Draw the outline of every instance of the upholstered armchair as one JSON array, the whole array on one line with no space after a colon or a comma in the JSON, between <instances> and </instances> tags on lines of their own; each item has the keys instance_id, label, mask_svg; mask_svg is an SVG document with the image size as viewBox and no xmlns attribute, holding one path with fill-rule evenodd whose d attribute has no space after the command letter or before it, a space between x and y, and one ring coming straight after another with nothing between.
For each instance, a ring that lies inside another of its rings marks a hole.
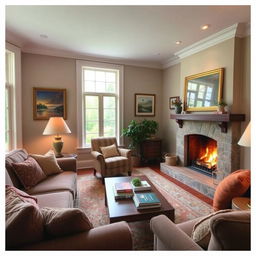
<instances>
[{"instance_id":1,"label":"upholstered armchair","mask_svg":"<svg viewBox=\"0 0 256 256\"><path fill-rule=\"evenodd\" d=\"M150 222L151 228L154 234L154 250L173 250L175 251L180 250L184 251L185 250L250 250L251 246L250 242L251 240L251 223L250 218L251 216L250 211L243 211L235 210L233 211L216 213L211 216L201 217L178 224L175 224L163 214L152 218Z\"/></svg>"},{"instance_id":2,"label":"upholstered armchair","mask_svg":"<svg viewBox=\"0 0 256 256\"><path fill-rule=\"evenodd\" d=\"M115 176L121 174L125 174L130 176L132 171L131 158L131 150L128 149L118 148L116 138L114 137L98 137L100 138L95 138L91 140L91 153L94 159L94 175L96 175L96 172L100 173L102 178L102 183L104 183L104 178L106 177Z\"/></svg>"}]
</instances>

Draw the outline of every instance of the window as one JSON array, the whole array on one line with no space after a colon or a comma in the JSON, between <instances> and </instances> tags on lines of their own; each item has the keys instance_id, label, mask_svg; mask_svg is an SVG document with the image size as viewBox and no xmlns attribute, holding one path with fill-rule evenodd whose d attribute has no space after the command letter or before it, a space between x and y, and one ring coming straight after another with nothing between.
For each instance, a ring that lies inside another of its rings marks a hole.
<instances>
[{"instance_id":1,"label":"window","mask_svg":"<svg viewBox=\"0 0 256 256\"><path fill-rule=\"evenodd\" d=\"M5 70L5 151L9 151L18 147L22 147L22 136L21 113L21 95L20 62L20 49L12 45L8 44L6 45L5 60L6 65Z\"/></svg>"},{"instance_id":2,"label":"window","mask_svg":"<svg viewBox=\"0 0 256 256\"><path fill-rule=\"evenodd\" d=\"M91 143L92 138L103 136L104 137L116 137L118 142L120 143L120 135L122 127L122 72L122 67L117 65L77 61L78 89L78 101L80 100L80 104L78 103L78 120L82 120L81 124L78 124L78 133L80 136L79 143L81 147L89 147Z\"/></svg>"}]
</instances>

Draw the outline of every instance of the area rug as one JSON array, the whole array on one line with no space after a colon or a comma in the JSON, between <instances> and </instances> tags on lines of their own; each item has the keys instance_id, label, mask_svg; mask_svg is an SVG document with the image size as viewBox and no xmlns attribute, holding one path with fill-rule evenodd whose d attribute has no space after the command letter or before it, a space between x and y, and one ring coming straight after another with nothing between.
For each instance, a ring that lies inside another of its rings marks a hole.
<instances>
[{"instance_id":1,"label":"area rug","mask_svg":"<svg viewBox=\"0 0 256 256\"><path fill-rule=\"evenodd\" d=\"M147 167L145 168L136 168L133 172L132 176L137 176L146 175L154 184L167 200L175 209L175 223L179 223L202 216L206 215L214 211L211 206L198 198L165 178L153 170ZM95 177L91 171L83 171L79 173L78 178L79 206L85 213L92 223L94 227L105 225L109 223L108 213L105 204L104 185L102 185L101 180ZM153 234L150 229L149 221L139 221L128 223L132 232L133 244L133 250L153 250Z\"/></svg>"}]
</instances>

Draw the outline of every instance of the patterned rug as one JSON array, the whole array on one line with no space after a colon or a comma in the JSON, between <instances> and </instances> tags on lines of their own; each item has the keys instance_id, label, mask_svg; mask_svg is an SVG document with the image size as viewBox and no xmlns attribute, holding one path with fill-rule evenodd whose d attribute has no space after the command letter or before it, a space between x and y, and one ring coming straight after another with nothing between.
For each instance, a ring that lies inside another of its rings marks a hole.
<instances>
[{"instance_id":1,"label":"patterned rug","mask_svg":"<svg viewBox=\"0 0 256 256\"><path fill-rule=\"evenodd\" d=\"M133 176L146 175L168 201L175 209L175 223L178 223L211 213L213 210L211 206L185 190L168 180L151 169L146 167L147 168L136 168L133 172ZM105 207L104 186L101 182L101 180L95 177L91 171L83 171L78 174L79 207L85 211L85 213L92 223L94 227L105 225L109 223L107 208ZM129 223L132 233L134 250L153 250L153 234L150 229L149 225L149 221L138 221Z\"/></svg>"}]
</instances>

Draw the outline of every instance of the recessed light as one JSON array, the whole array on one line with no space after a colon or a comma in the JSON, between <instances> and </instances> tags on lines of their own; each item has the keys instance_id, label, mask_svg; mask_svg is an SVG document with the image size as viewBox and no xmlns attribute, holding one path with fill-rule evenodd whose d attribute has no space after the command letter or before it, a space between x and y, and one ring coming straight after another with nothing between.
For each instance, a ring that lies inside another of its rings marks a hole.
<instances>
[{"instance_id":1,"label":"recessed light","mask_svg":"<svg viewBox=\"0 0 256 256\"><path fill-rule=\"evenodd\" d=\"M183 42L181 41L176 41L176 44L179 45Z\"/></svg>"},{"instance_id":2,"label":"recessed light","mask_svg":"<svg viewBox=\"0 0 256 256\"><path fill-rule=\"evenodd\" d=\"M49 37L45 34L40 34L40 37L44 39L47 39Z\"/></svg>"},{"instance_id":3,"label":"recessed light","mask_svg":"<svg viewBox=\"0 0 256 256\"><path fill-rule=\"evenodd\" d=\"M203 30L205 30L209 28L211 26L208 24L204 24L206 25L202 25L201 28Z\"/></svg>"}]
</instances>

